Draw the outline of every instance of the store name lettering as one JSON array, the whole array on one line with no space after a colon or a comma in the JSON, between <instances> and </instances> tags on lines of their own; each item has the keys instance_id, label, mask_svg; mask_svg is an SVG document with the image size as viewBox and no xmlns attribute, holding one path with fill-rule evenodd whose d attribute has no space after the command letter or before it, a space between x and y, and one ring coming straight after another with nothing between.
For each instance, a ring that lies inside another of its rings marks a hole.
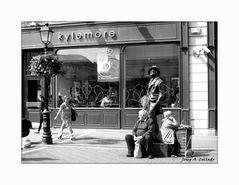
<instances>
[{"instance_id":1,"label":"store name lettering","mask_svg":"<svg viewBox=\"0 0 239 185\"><path fill-rule=\"evenodd\" d=\"M58 39L61 41L65 41L69 42L71 40L76 40L87 39L85 40L90 39L99 38L103 37L105 39L110 38L114 38L116 36L116 32L114 31L103 31L105 32L96 31L95 33L89 32L79 33L81 32L77 33L74 32L70 33L58 33Z\"/></svg>"}]
</instances>

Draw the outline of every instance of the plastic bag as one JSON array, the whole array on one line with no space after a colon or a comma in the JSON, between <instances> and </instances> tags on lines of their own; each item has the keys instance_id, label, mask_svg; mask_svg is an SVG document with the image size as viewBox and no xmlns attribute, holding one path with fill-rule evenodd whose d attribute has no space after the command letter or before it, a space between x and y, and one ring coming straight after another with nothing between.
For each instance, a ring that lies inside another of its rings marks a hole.
<instances>
[{"instance_id":1,"label":"plastic bag","mask_svg":"<svg viewBox=\"0 0 239 185\"><path fill-rule=\"evenodd\" d=\"M136 140L135 145L134 154L134 158L142 158L142 153L141 146L140 142L137 142Z\"/></svg>"}]
</instances>

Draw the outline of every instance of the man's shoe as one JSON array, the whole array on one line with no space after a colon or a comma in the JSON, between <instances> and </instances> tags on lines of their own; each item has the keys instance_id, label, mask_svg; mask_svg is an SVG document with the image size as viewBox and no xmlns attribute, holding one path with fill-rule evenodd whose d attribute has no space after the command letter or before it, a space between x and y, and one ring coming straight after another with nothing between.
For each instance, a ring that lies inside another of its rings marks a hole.
<instances>
[{"instance_id":1,"label":"man's shoe","mask_svg":"<svg viewBox=\"0 0 239 185\"><path fill-rule=\"evenodd\" d=\"M127 154L126 157L133 157L135 155L131 154Z\"/></svg>"},{"instance_id":2,"label":"man's shoe","mask_svg":"<svg viewBox=\"0 0 239 185\"><path fill-rule=\"evenodd\" d=\"M153 159L154 158L151 154L150 156L149 154L148 159Z\"/></svg>"}]
</instances>

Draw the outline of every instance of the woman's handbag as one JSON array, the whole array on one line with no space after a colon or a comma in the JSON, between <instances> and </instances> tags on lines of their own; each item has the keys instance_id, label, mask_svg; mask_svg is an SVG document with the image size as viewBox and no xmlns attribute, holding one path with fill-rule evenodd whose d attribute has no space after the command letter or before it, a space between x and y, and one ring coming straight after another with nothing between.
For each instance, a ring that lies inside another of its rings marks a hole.
<instances>
[{"instance_id":1,"label":"woman's handbag","mask_svg":"<svg viewBox=\"0 0 239 185\"><path fill-rule=\"evenodd\" d=\"M75 110L72 108L71 109L71 121L76 121L77 114Z\"/></svg>"},{"instance_id":2,"label":"woman's handbag","mask_svg":"<svg viewBox=\"0 0 239 185\"><path fill-rule=\"evenodd\" d=\"M135 145L134 154L134 158L142 158L142 153L141 146L140 142L137 142L136 140Z\"/></svg>"}]
</instances>

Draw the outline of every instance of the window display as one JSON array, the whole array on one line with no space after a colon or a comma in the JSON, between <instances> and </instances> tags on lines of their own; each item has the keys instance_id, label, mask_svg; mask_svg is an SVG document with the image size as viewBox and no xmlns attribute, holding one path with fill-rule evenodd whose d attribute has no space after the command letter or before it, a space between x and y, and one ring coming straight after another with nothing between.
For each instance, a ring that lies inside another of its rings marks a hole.
<instances>
[{"instance_id":1,"label":"window display","mask_svg":"<svg viewBox=\"0 0 239 185\"><path fill-rule=\"evenodd\" d=\"M164 82L165 94L164 96L163 107L179 107L179 60L179 44L169 43L171 44L164 44L144 45L130 46L126 47L125 52L126 78L126 99L125 106L131 108L140 107L140 100L143 96L147 94L147 90L150 79L148 74L148 70L150 66L155 65L159 66L160 70L160 77Z\"/></svg>"},{"instance_id":2,"label":"window display","mask_svg":"<svg viewBox=\"0 0 239 185\"><path fill-rule=\"evenodd\" d=\"M71 97L73 106L76 107L119 107L119 92L120 56L119 58L120 49L117 47L100 47L98 48L92 48L70 49L59 50L57 54L60 60L63 62L65 74L64 76L58 77L57 82L58 102L60 97L68 96ZM109 99L108 103L102 103L102 100L105 101L106 97Z\"/></svg>"}]
</instances>

